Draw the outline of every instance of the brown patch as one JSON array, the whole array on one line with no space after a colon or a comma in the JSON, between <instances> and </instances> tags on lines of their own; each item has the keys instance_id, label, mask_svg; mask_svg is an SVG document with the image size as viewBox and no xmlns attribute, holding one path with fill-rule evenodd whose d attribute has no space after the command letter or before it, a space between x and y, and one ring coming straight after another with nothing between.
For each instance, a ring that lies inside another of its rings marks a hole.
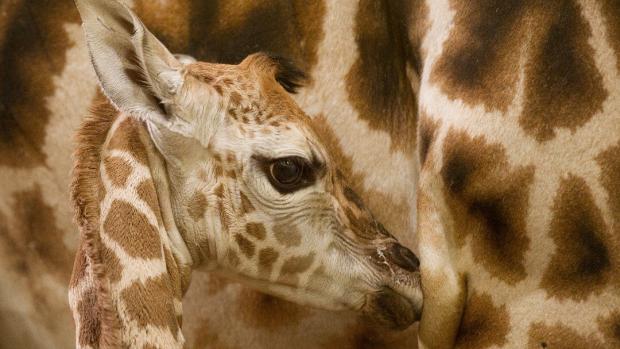
<instances>
[{"instance_id":1,"label":"brown patch","mask_svg":"<svg viewBox=\"0 0 620 349\"><path fill-rule=\"evenodd\" d=\"M229 115L235 120L238 121L239 115L237 114L237 110L233 108L230 108L227 110Z\"/></svg>"},{"instance_id":2,"label":"brown patch","mask_svg":"<svg viewBox=\"0 0 620 349\"><path fill-rule=\"evenodd\" d=\"M236 161L236 155L232 152L228 152L226 158L227 163L230 164L234 164Z\"/></svg>"},{"instance_id":3,"label":"brown patch","mask_svg":"<svg viewBox=\"0 0 620 349\"><path fill-rule=\"evenodd\" d=\"M255 223L251 222L253 223L247 223L246 226L246 230L248 234L254 237L259 240L263 240L264 239L266 235L266 231L264 225L261 223Z\"/></svg>"},{"instance_id":4,"label":"brown patch","mask_svg":"<svg viewBox=\"0 0 620 349\"><path fill-rule=\"evenodd\" d=\"M73 252L66 247L63 241L64 232L58 228L54 213L54 208L45 202L40 188L36 186L30 190L15 193L13 208L14 236L18 238L14 243L19 250L20 258L25 263L29 264L40 263L51 275L65 283L69 281L73 263Z\"/></svg>"},{"instance_id":5,"label":"brown patch","mask_svg":"<svg viewBox=\"0 0 620 349\"><path fill-rule=\"evenodd\" d=\"M458 244L463 246L468 235L472 240L471 250L475 260L483 265L491 274L505 282L513 284L526 277L524 262L524 255L530 243L526 233L526 218L528 207L529 186L533 179L534 171L532 167L510 167L503 147L498 144L488 144L483 136L472 138L464 132L451 129L444 142L444 162L441 172L445 187L444 194L452 213L455 229L454 233Z\"/></svg>"},{"instance_id":6,"label":"brown patch","mask_svg":"<svg viewBox=\"0 0 620 349\"><path fill-rule=\"evenodd\" d=\"M246 195L242 192L240 192L241 205L242 213L243 214L251 212L255 210L254 206L252 204Z\"/></svg>"},{"instance_id":7,"label":"brown patch","mask_svg":"<svg viewBox=\"0 0 620 349\"><path fill-rule=\"evenodd\" d=\"M269 274L271 271L275 262L279 258L279 253L272 248L265 248L260 250L258 255L259 261L259 272Z\"/></svg>"},{"instance_id":8,"label":"brown patch","mask_svg":"<svg viewBox=\"0 0 620 349\"><path fill-rule=\"evenodd\" d=\"M103 225L104 231L126 251L130 256L149 259L154 258L161 258L161 242L157 228L151 225L143 214L138 211L130 204L123 201L115 200L112 204L107 216L104 221Z\"/></svg>"},{"instance_id":9,"label":"brown patch","mask_svg":"<svg viewBox=\"0 0 620 349\"><path fill-rule=\"evenodd\" d=\"M226 254L229 265L234 268L238 266L240 263L240 259L236 252L234 250L230 249L228 249Z\"/></svg>"},{"instance_id":10,"label":"brown patch","mask_svg":"<svg viewBox=\"0 0 620 349\"><path fill-rule=\"evenodd\" d=\"M109 140L108 149L112 150L114 149L124 151L130 153L135 159L135 160L144 165L148 166L148 157L146 148L140 137L140 129L144 126L138 121L131 118L127 118L120 123Z\"/></svg>"},{"instance_id":11,"label":"brown patch","mask_svg":"<svg viewBox=\"0 0 620 349\"><path fill-rule=\"evenodd\" d=\"M418 132L418 148L419 160L420 166L424 166L428 153L435 138L440 122L434 120L424 113L421 113L420 116Z\"/></svg>"},{"instance_id":12,"label":"brown patch","mask_svg":"<svg viewBox=\"0 0 620 349\"><path fill-rule=\"evenodd\" d=\"M232 91L230 94L230 99L231 103L235 106L239 106L241 103L242 99L241 95L237 92L236 91Z\"/></svg>"},{"instance_id":13,"label":"brown patch","mask_svg":"<svg viewBox=\"0 0 620 349\"><path fill-rule=\"evenodd\" d=\"M132 167L124 160L120 158L116 157L106 156L103 161L104 166L107 174L110 179L115 186L120 187L124 187L129 176L132 172Z\"/></svg>"},{"instance_id":14,"label":"brown patch","mask_svg":"<svg viewBox=\"0 0 620 349\"><path fill-rule=\"evenodd\" d=\"M431 75L431 81L438 83L446 95L453 99L459 99L470 105L484 104L489 109L506 110L513 97L518 76L516 68L519 62L519 52L524 36L523 18L526 2L519 0L488 0L472 2L452 0L451 5L455 15L453 28L443 46L443 53L433 68Z\"/></svg>"},{"instance_id":15,"label":"brown patch","mask_svg":"<svg viewBox=\"0 0 620 349\"><path fill-rule=\"evenodd\" d=\"M595 204L591 193L585 181L581 178L571 175L562 179L555 199L553 209L554 213L551 223L550 236L557 246L548 267L541 281L541 286L547 291L549 295L563 299L568 298L578 301L586 300L592 292L601 291L607 285L613 269L610 258L610 251L605 238L606 228L601 213Z\"/></svg>"},{"instance_id":16,"label":"brown patch","mask_svg":"<svg viewBox=\"0 0 620 349\"><path fill-rule=\"evenodd\" d=\"M256 3L239 0L207 2L192 0L189 20L190 36L188 52L207 61L214 61L224 63L238 63L250 54L259 51L271 52L292 59L300 64L303 70L308 71L316 62L318 44L322 38L322 20L325 10L324 1L284 1L272 0Z\"/></svg>"},{"instance_id":17,"label":"brown patch","mask_svg":"<svg viewBox=\"0 0 620 349\"><path fill-rule=\"evenodd\" d=\"M204 217L204 214L208 205L207 199L203 193L199 191L196 191L189 200L187 207L188 212L191 218L196 222L200 220Z\"/></svg>"},{"instance_id":18,"label":"brown patch","mask_svg":"<svg viewBox=\"0 0 620 349\"><path fill-rule=\"evenodd\" d=\"M154 184L152 180L148 179L143 181L137 186L136 190L138 195L147 205L152 212L156 215L159 225L161 226L163 225L162 220L158 198L155 189Z\"/></svg>"},{"instance_id":19,"label":"brown patch","mask_svg":"<svg viewBox=\"0 0 620 349\"><path fill-rule=\"evenodd\" d=\"M109 248L102 244L99 248L99 253L101 257L101 261L105 267L106 275L111 283L115 283L121 280L122 276L123 267L121 264L119 259L115 253Z\"/></svg>"},{"instance_id":20,"label":"brown patch","mask_svg":"<svg viewBox=\"0 0 620 349\"><path fill-rule=\"evenodd\" d=\"M219 178L223 176L223 167L218 164L217 163L214 167L214 171L216 179L217 178Z\"/></svg>"},{"instance_id":21,"label":"brown patch","mask_svg":"<svg viewBox=\"0 0 620 349\"><path fill-rule=\"evenodd\" d=\"M232 216L228 209L226 205L224 203L222 198L219 202L219 213L220 221L223 231L228 231L232 221Z\"/></svg>"},{"instance_id":22,"label":"brown patch","mask_svg":"<svg viewBox=\"0 0 620 349\"><path fill-rule=\"evenodd\" d=\"M468 348L482 349L494 346L500 347L506 344L506 337L509 332L509 316L505 306L495 307L493 304L490 296L484 293L480 294L473 292L469 298L465 307L463 315L456 339L455 348L463 349Z\"/></svg>"},{"instance_id":23,"label":"brown patch","mask_svg":"<svg viewBox=\"0 0 620 349\"><path fill-rule=\"evenodd\" d=\"M237 306L240 317L243 322L255 329L264 329L275 330L298 325L303 318L309 315L309 310L294 303L289 302L277 297L264 294L247 288L243 288L238 298Z\"/></svg>"},{"instance_id":24,"label":"brown patch","mask_svg":"<svg viewBox=\"0 0 620 349\"><path fill-rule=\"evenodd\" d=\"M255 251L255 247L254 243L247 239L247 238L240 234L235 234L234 238L242 253L248 258L250 258L254 255Z\"/></svg>"},{"instance_id":25,"label":"brown patch","mask_svg":"<svg viewBox=\"0 0 620 349\"><path fill-rule=\"evenodd\" d=\"M541 323L535 323L530 326L528 333L529 337L528 348L533 349L542 349L546 348L553 349L595 348L601 348L606 347L595 338L592 336L582 336L575 330L563 325L559 324L552 325L552 326Z\"/></svg>"},{"instance_id":26,"label":"brown patch","mask_svg":"<svg viewBox=\"0 0 620 349\"><path fill-rule=\"evenodd\" d=\"M144 283L137 281L127 288L120 292L120 297L124 302L127 310L127 314L131 319L136 321L139 326L144 327L151 325L169 329L174 335L180 330L176 318L173 301L174 292L167 274L156 277L147 279Z\"/></svg>"},{"instance_id":27,"label":"brown patch","mask_svg":"<svg viewBox=\"0 0 620 349\"><path fill-rule=\"evenodd\" d=\"M82 346L87 346L89 345L94 347L98 345L101 333L101 325L99 320L101 315L97 300L97 293L96 289L90 288L85 290L77 306L77 312L79 315L80 327L77 335L79 344Z\"/></svg>"},{"instance_id":28,"label":"brown patch","mask_svg":"<svg viewBox=\"0 0 620 349\"><path fill-rule=\"evenodd\" d=\"M530 47L532 59L526 68L525 104L523 112L519 120L522 127L539 141L545 141L554 138L556 128L567 128L573 132L587 122L594 114L602 109L602 104L607 96L601 76L594 62L594 51L588 42L591 35L591 29L581 14L581 9L577 2L567 0L555 2L555 6L549 5L542 21L545 30Z\"/></svg>"},{"instance_id":29,"label":"brown patch","mask_svg":"<svg viewBox=\"0 0 620 349\"><path fill-rule=\"evenodd\" d=\"M620 310L617 310L606 317L599 317L598 321L599 329L603 334L607 342L614 347L620 347Z\"/></svg>"},{"instance_id":30,"label":"brown patch","mask_svg":"<svg viewBox=\"0 0 620 349\"><path fill-rule=\"evenodd\" d=\"M214 190L214 194L219 198L224 198L224 187L222 183L220 183Z\"/></svg>"},{"instance_id":31,"label":"brown patch","mask_svg":"<svg viewBox=\"0 0 620 349\"><path fill-rule=\"evenodd\" d=\"M291 284L296 284L298 281L298 274L302 273L308 269L312 264L315 258L315 254L316 253L312 252L305 256L293 257L286 259L282 266L280 270L279 280Z\"/></svg>"},{"instance_id":32,"label":"brown patch","mask_svg":"<svg viewBox=\"0 0 620 349\"><path fill-rule=\"evenodd\" d=\"M218 95L223 95L223 90L221 86L217 84L213 84L211 85Z\"/></svg>"},{"instance_id":33,"label":"brown patch","mask_svg":"<svg viewBox=\"0 0 620 349\"><path fill-rule=\"evenodd\" d=\"M300 246L302 237L301 233L299 232L296 225L292 224L282 225L278 224L273 227L274 236L278 242L284 246L290 247L295 246Z\"/></svg>"},{"instance_id":34,"label":"brown patch","mask_svg":"<svg viewBox=\"0 0 620 349\"><path fill-rule=\"evenodd\" d=\"M57 88L54 84L54 78L64 70L67 57L65 52L73 46L64 25L71 23L79 23L79 16L73 3L62 1L13 1L8 6L8 13L4 12L0 18L0 93L0 165L22 168L30 168L44 164L46 156L43 150L46 134L46 127L49 121L51 112L48 108L46 101L53 95ZM7 9L4 5L3 11Z\"/></svg>"},{"instance_id":35,"label":"brown patch","mask_svg":"<svg viewBox=\"0 0 620 349\"><path fill-rule=\"evenodd\" d=\"M361 119L366 121L371 128L388 132L391 137L392 146L399 149L412 150L415 145L416 119L416 100L406 73L406 66L411 50L406 26L394 19L401 18L403 13L411 13L410 5L403 1L386 2L363 0L359 5L355 20L355 37L359 52L359 56L346 77L349 100L358 112ZM387 56L384 52L391 52Z\"/></svg>"},{"instance_id":36,"label":"brown patch","mask_svg":"<svg viewBox=\"0 0 620 349\"><path fill-rule=\"evenodd\" d=\"M602 86L602 79L595 67L592 56L593 52L587 41L590 35L590 29L582 17L577 3L571 0L540 3L533 1L510 1L489 0L473 3L462 1L453 1L452 6L455 11L455 25L448 40L444 45L444 52L432 71L432 79L440 84L445 93L453 99L461 99L470 105L484 104L489 109L500 109L504 112L514 97L518 73L520 47L528 42L528 55L531 59L526 66L526 86L524 111L520 118L522 127L538 140L543 141L553 138L557 127L567 128L573 131L584 124L601 106L606 94ZM532 33L532 39L527 41L526 32Z\"/></svg>"},{"instance_id":37,"label":"brown patch","mask_svg":"<svg viewBox=\"0 0 620 349\"><path fill-rule=\"evenodd\" d=\"M618 6L617 0L604 0L601 2L602 6L602 10L601 12L605 19L605 26L607 31L607 35L608 41L614 49L616 53L616 58L617 68L620 72L620 6Z\"/></svg>"},{"instance_id":38,"label":"brown patch","mask_svg":"<svg viewBox=\"0 0 620 349\"><path fill-rule=\"evenodd\" d=\"M223 163L222 162L222 157L220 156L221 155L216 153L212 155L213 159L219 164Z\"/></svg>"},{"instance_id":39,"label":"brown patch","mask_svg":"<svg viewBox=\"0 0 620 349\"><path fill-rule=\"evenodd\" d=\"M249 123L249 119L247 115L243 114L242 113L241 119L242 117L242 121L244 124L248 124ZM252 131L249 131L247 137L251 139L252 138L254 138L253 133Z\"/></svg>"}]
</instances>

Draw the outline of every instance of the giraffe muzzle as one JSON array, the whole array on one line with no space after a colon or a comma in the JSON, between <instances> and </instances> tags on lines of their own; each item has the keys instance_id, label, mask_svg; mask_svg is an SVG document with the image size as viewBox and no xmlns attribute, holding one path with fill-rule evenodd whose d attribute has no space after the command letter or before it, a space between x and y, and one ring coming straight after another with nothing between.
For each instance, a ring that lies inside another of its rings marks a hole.
<instances>
[{"instance_id":1,"label":"giraffe muzzle","mask_svg":"<svg viewBox=\"0 0 620 349\"><path fill-rule=\"evenodd\" d=\"M381 280L375 292L367 296L363 312L365 316L380 326L396 330L403 330L419 319L423 302L422 298L420 272L419 273L420 262L416 255L406 247L395 241L391 241L385 245L373 250L369 255L374 265L381 274Z\"/></svg>"},{"instance_id":2,"label":"giraffe muzzle","mask_svg":"<svg viewBox=\"0 0 620 349\"><path fill-rule=\"evenodd\" d=\"M364 310L365 315L370 321L375 323L379 326L395 330L404 330L419 319L419 312L415 305L406 297L389 287L385 286L374 294L370 295Z\"/></svg>"}]
</instances>

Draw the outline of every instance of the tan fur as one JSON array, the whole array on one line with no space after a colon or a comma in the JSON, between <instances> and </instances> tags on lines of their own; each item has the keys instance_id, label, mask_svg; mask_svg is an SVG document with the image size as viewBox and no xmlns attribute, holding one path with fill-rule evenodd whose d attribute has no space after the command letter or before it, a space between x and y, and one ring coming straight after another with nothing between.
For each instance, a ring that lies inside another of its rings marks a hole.
<instances>
[{"instance_id":1,"label":"tan fur","mask_svg":"<svg viewBox=\"0 0 620 349\"><path fill-rule=\"evenodd\" d=\"M77 268L90 268L94 279L92 287L97 289L96 311L100 314L101 322L96 325L100 328L92 329L100 332L99 338L91 338L93 344L100 343L104 347L117 347L121 344L118 332L120 325L116 316L113 311L107 283L107 274L101 256L99 230L99 204L101 195L100 191L101 185L99 181L99 169L101 149L107 137L107 132L117 115L116 111L108 103L102 98L94 107L90 119L86 119L85 123L77 137L78 143L82 145L76 149L75 158L74 175L72 185L72 198L76 214L76 221L81 228L80 233L82 237L84 253L87 257L88 264L76 264ZM79 276L85 272L79 269L74 271L72 284L77 285L80 281Z\"/></svg>"}]
</instances>

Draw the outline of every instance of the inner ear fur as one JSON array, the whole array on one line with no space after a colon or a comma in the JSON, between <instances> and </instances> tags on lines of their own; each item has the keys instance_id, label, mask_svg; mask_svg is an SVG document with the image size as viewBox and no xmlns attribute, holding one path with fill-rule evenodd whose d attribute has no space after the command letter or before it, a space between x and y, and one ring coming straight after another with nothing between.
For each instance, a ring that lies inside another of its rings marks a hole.
<instances>
[{"instance_id":1,"label":"inner ear fur","mask_svg":"<svg viewBox=\"0 0 620 349\"><path fill-rule=\"evenodd\" d=\"M118 109L128 114L146 119L162 121L169 119L162 104L171 98L182 81L181 64L155 36L151 34L136 15L124 4L115 0L75 0L81 19L92 64L105 94Z\"/></svg>"}]
</instances>

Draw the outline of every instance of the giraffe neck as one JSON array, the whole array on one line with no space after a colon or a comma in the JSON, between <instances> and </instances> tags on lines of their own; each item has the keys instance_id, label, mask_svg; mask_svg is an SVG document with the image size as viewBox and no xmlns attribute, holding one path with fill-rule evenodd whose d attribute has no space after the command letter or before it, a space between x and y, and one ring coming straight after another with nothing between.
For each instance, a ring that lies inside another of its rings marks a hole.
<instances>
[{"instance_id":1,"label":"giraffe neck","mask_svg":"<svg viewBox=\"0 0 620 349\"><path fill-rule=\"evenodd\" d=\"M72 196L82 237L79 255L84 258L77 258L72 279L70 300L78 332L78 347L102 347L158 345L164 347L182 347L184 340L181 330L181 298L188 285L191 260L174 226L164 178L163 163L150 142L144 125L132 118L119 114L106 102L98 102L91 117L81 127L72 188Z\"/></svg>"}]
</instances>

